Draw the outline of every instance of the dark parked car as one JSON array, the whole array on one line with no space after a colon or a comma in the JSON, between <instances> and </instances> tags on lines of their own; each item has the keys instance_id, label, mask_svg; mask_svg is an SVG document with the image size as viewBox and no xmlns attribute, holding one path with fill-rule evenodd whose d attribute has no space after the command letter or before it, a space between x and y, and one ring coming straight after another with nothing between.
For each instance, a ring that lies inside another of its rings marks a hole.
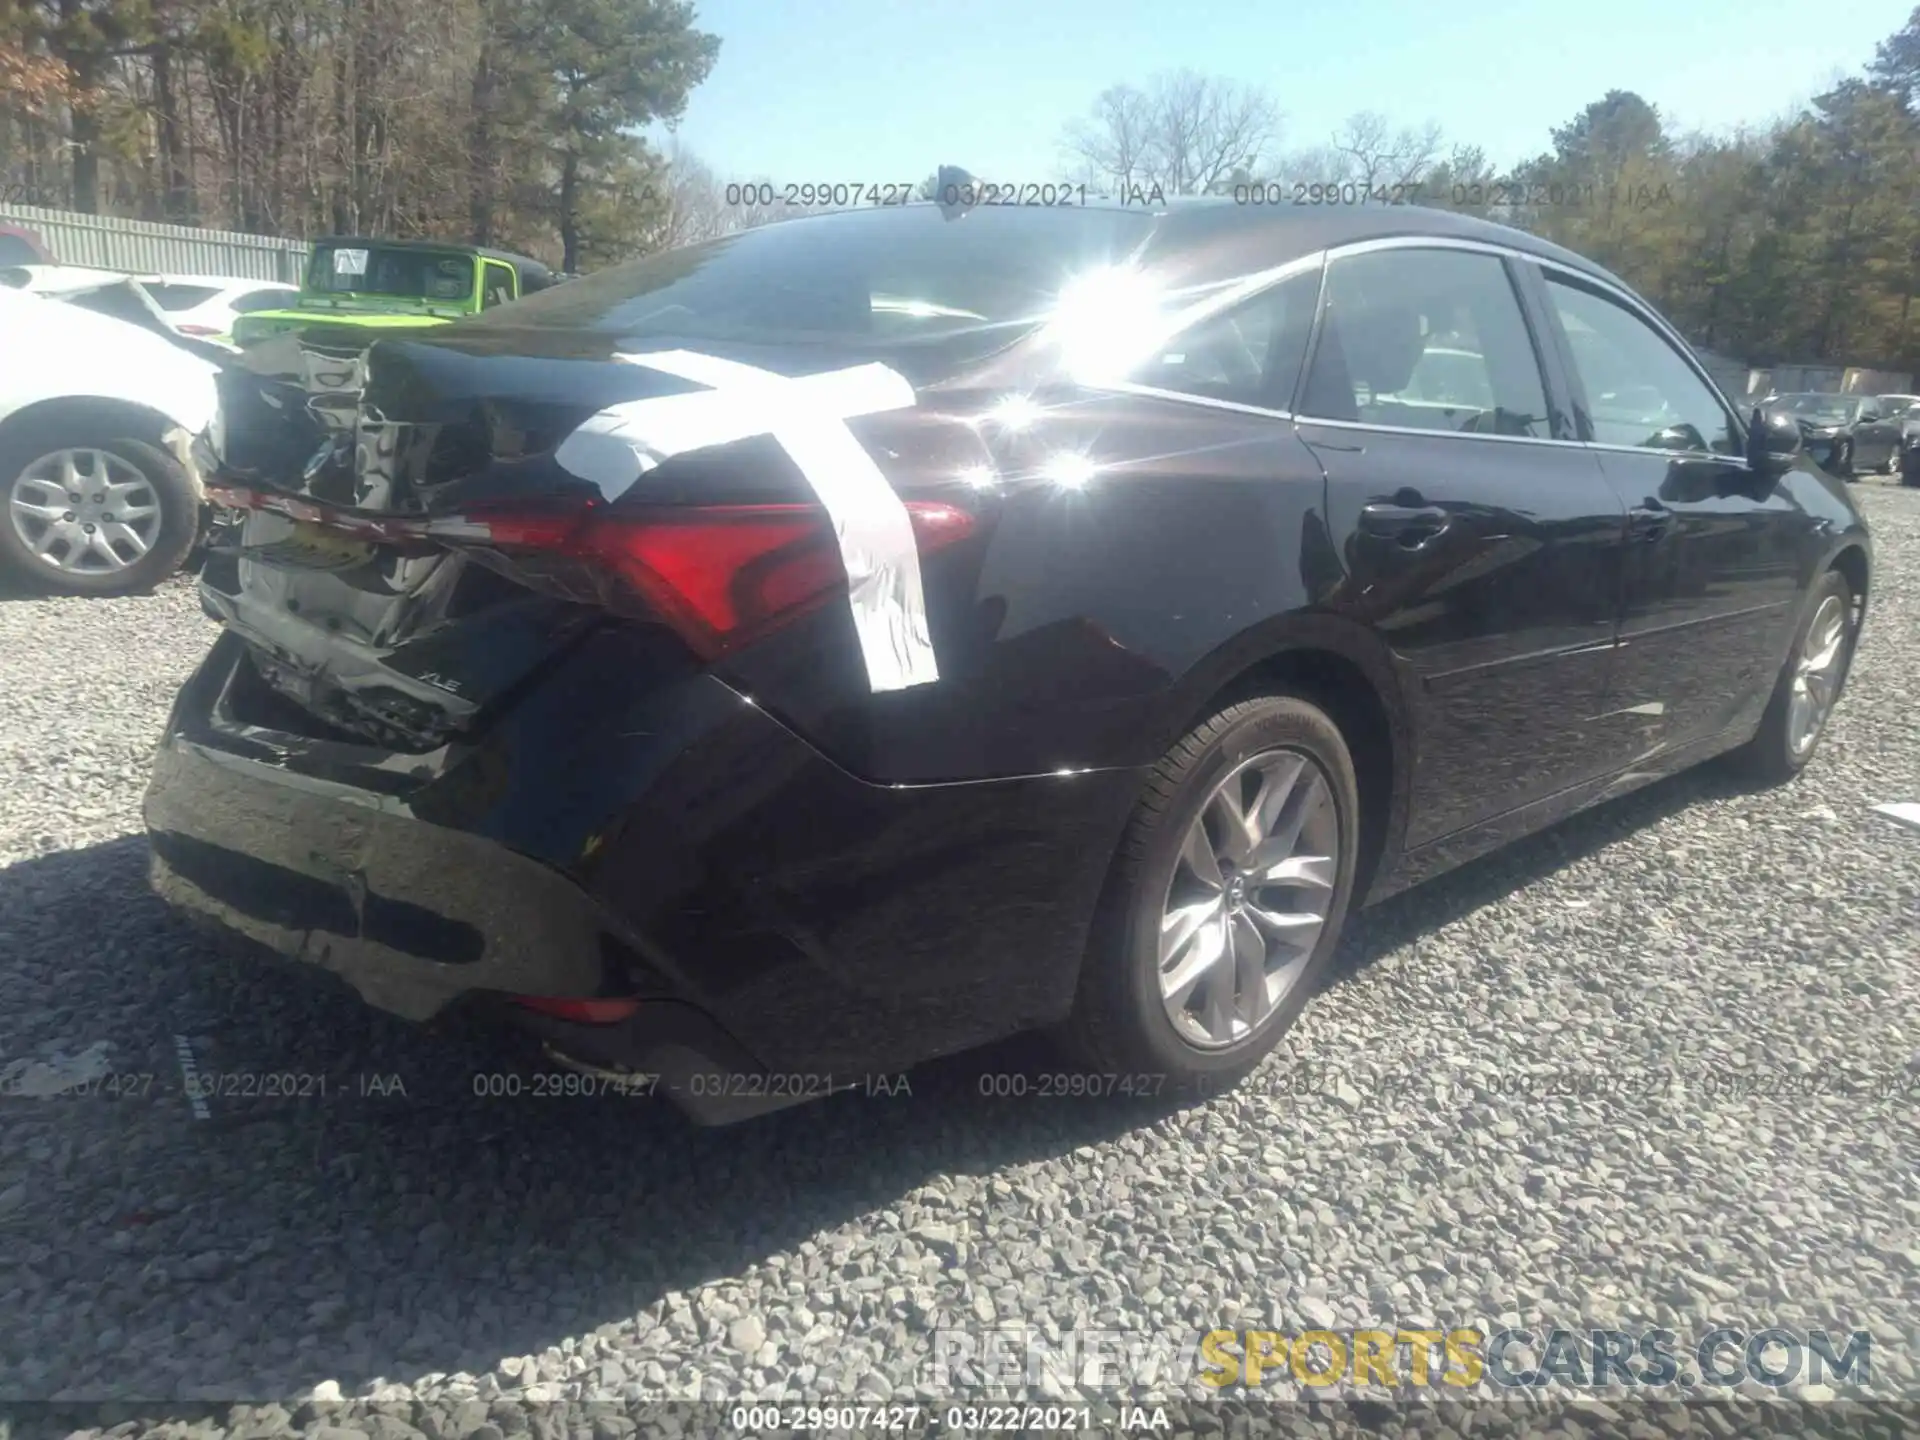
<instances>
[{"instance_id":1,"label":"dark parked car","mask_svg":"<svg viewBox=\"0 0 1920 1440\"><path fill-rule=\"evenodd\" d=\"M1170 209L899 206L799 219L594 274L499 312L372 348L354 444L289 400L306 361L266 345L225 376L215 486L245 520L208 558L202 596L225 630L174 706L146 800L154 884L167 899L346 978L372 1004L421 1021L456 1008L514 1017L575 1067L649 1076L699 1119L732 1119L1030 1027L1052 1027L1111 1087L1197 1091L1244 1075L1293 1021L1326 968L1346 912L1666 773L1726 752L1775 782L1805 766L1844 682L1870 584L1869 536L1842 483L1807 463L1791 422L1743 423L1668 325L1600 267L1527 234L1451 214L1379 207L1295 217L1207 203Z\"/></svg>"},{"instance_id":2,"label":"dark parked car","mask_svg":"<svg viewBox=\"0 0 1920 1440\"><path fill-rule=\"evenodd\" d=\"M1920 486L1920 400L1895 417L1899 435L1893 469L1905 486Z\"/></svg>"},{"instance_id":3,"label":"dark parked car","mask_svg":"<svg viewBox=\"0 0 1920 1440\"><path fill-rule=\"evenodd\" d=\"M1893 407L1874 396L1819 393L1781 395L1768 400L1768 406L1799 423L1808 455L1827 470L1847 478L1864 472L1890 468L1897 452L1898 439Z\"/></svg>"},{"instance_id":4,"label":"dark parked car","mask_svg":"<svg viewBox=\"0 0 1920 1440\"><path fill-rule=\"evenodd\" d=\"M1910 416L1920 404L1920 396L1901 394L1884 394L1873 397L1874 417L1855 426L1855 464L1858 469L1894 474L1899 473L1903 442L1903 431Z\"/></svg>"}]
</instances>

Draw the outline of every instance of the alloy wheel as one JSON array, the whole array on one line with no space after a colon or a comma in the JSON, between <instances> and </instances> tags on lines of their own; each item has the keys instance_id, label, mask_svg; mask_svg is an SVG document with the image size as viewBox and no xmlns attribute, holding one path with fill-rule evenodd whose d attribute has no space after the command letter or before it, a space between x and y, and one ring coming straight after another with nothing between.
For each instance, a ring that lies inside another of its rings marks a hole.
<instances>
[{"instance_id":1,"label":"alloy wheel","mask_svg":"<svg viewBox=\"0 0 1920 1440\"><path fill-rule=\"evenodd\" d=\"M1266 1020L1301 977L1324 929L1338 878L1340 819L1329 781L1318 763L1300 750L1277 749L1243 761L1215 786L1189 827L1170 879L1160 927L1159 983L1166 1014L1181 1038L1199 1048L1220 1049L1244 1040Z\"/></svg>"},{"instance_id":2,"label":"alloy wheel","mask_svg":"<svg viewBox=\"0 0 1920 1440\"><path fill-rule=\"evenodd\" d=\"M1845 605L1838 595L1824 597L1803 639L1796 661L1790 694L1787 733L1788 744L1796 757L1805 755L1815 741L1831 709L1841 677L1847 632Z\"/></svg>"},{"instance_id":3,"label":"alloy wheel","mask_svg":"<svg viewBox=\"0 0 1920 1440\"><path fill-rule=\"evenodd\" d=\"M52 452L28 464L10 486L8 510L13 529L30 553L57 570L84 575L108 574L125 569L145 556L157 539L163 519L159 499L148 477L129 461L107 450L73 447Z\"/></svg>"}]
</instances>

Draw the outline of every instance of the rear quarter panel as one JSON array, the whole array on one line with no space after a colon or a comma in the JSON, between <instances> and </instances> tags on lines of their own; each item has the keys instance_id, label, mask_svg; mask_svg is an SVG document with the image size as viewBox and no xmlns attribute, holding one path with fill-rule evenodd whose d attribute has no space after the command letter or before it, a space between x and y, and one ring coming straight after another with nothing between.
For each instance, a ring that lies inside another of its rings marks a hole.
<instances>
[{"instance_id":1,"label":"rear quarter panel","mask_svg":"<svg viewBox=\"0 0 1920 1440\"><path fill-rule=\"evenodd\" d=\"M1303 614L1341 572L1325 534L1323 475L1287 420L1144 396L1078 393L1014 436L965 419L982 409L979 396L947 396L907 415L873 417L853 424L905 499L947 499L977 514L975 537L926 561L922 575L941 678L936 683L883 694L870 692L843 606L724 664L722 673L857 775L898 784L1151 764L1211 686L1286 644L1284 617ZM1078 487L1050 477L1063 456L1092 466L1091 478Z\"/></svg>"}]
</instances>

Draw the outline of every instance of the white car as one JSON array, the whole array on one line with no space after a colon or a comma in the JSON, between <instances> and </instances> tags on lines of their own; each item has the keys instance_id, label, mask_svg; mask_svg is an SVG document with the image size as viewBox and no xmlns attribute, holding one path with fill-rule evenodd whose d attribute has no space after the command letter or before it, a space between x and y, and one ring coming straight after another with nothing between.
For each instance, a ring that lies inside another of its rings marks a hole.
<instances>
[{"instance_id":1,"label":"white car","mask_svg":"<svg viewBox=\"0 0 1920 1440\"><path fill-rule=\"evenodd\" d=\"M195 543L204 493L191 456L191 441L215 422L217 367L156 334L110 317L17 290L0 288L0 531L0 573L61 594L118 595L146 589L176 570Z\"/></svg>"},{"instance_id":2,"label":"white car","mask_svg":"<svg viewBox=\"0 0 1920 1440\"><path fill-rule=\"evenodd\" d=\"M290 298L299 294L298 287L284 283L218 277L165 275L136 277L180 334L204 338L223 338L230 335L236 315L242 312L235 307L254 295L266 294ZM276 297L275 304L286 302Z\"/></svg>"},{"instance_id":3,"label":"white car","mask_svg":"<svg viewBox=\"0 0 1920 1440\"><path fill-rule=\"evenodd\" d=\"M0 285L50 297L68 298L130 280L137 281L169 324L182 334L204 339L223 339L231 333L234 320L253 296L270 296L269 304L280 304L299 293L297 287L286 283L230 277L160 274L135 274L70 265L17 265L0 270Z\"/></svg>"}]
</instances>

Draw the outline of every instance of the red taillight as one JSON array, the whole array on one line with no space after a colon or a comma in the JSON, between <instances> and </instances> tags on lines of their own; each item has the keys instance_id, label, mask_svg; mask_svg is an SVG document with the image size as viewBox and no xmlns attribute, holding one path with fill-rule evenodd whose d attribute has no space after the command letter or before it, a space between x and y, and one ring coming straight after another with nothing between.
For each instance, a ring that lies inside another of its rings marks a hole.
<instances>
[{"instance_id":1,"label":"red taillight","mask_svg":"<svg viewBox=\"0 0 1920 1440\"><path fill-rule=\"evenodd\" d=\"M530 566L515 561L567 560L620 580L704 658L711 658L797 616L848 583L830 518L821 507L800 504L724 505L621 512L598 505L555 509L496 506L453 517L424 518L375 516L331 509L299 498L217 483L206 486L210 502L233 509L271 509L292 518L382 542L430 540L494 551L531 581ZM973 515L943 501L907 501L907 509L920 555L933 554L972 534Z\"/></svg>"},{"instance_id":2,"label":"red taillight","mask_svg":"<svg viewBox=\"0 0 1920 1440\"><path fill-rule=\"evenodd\" d=\"M569 516L499 513L467 516L485 534L474 536L504 554L552 555L587 562L620 578L701 655L709 659L799 615L846 585L847 579L831 522L823 509L806 505L773 504L708 506L621 514L596 508ZM941 502L911 501L906 506L922 556L947 547L970 534L974 523L969 513Z\"/></svg>"},{"instance_id":3,"label":"red taillight","mask_svg":"<svg viewBox=\"0 0 1920 1440\"><path fill-rule=\"evenodd\" d=\"M631 998L588 999L559 997L513 996L513 1001L521 1007L559 1019L579 1023L606 1024L625 1020L639 1009L641 1001Z\"/></svg>"},{"instance_id":4,"label":"red taillight","mask_svg":"<svg viewBox=\"0 0 1920 1440\"><path fill-rule=\"evenodd\" d=\"M488 545L504 553L559 556L596 565L619 577L703 654L712 655L784 616L797 613L845 581L829 520L821 510L805 505L712 506L623 516L595 510L568 520L535 516L472 516L486 527Z\"/></svg>"}]
</instances>

